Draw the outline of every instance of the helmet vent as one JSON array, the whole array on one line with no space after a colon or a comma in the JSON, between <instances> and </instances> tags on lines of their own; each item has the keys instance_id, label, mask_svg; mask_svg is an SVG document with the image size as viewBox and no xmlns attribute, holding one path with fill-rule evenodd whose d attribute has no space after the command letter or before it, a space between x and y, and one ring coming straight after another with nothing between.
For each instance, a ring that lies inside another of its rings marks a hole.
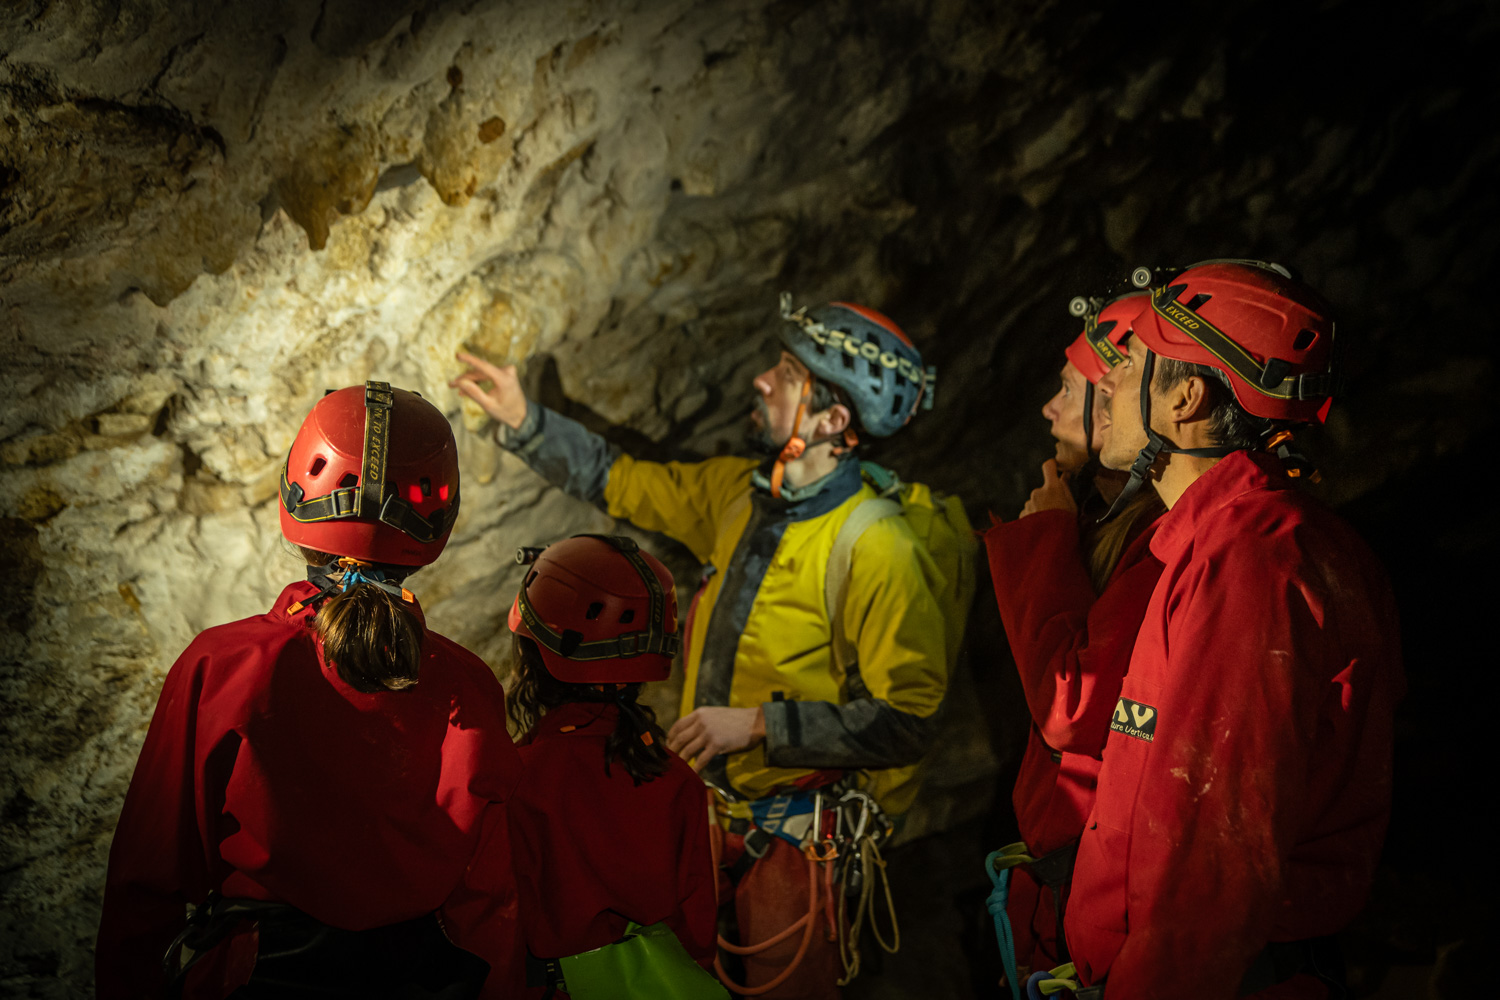
<instances>
[{"instance_id":1,"label":"helmet vent","mask_svg":"<svg viewBox=\"0 0 1500 1000\"><path fill-rule=\"evenodd\" d=\"M627 609L623 611L618 620L619 624L628 624L634 621L634 609Z\"/></svg>"},{"instance_id":2,"label":"helmet vent","mask_svg":"<svg viewBox=\"0 0 1500 1000\"><path fill-rule=\"evenodd\" d=\"M588 620L597 620L601 613L604 607L603 603L599 602L592 602L589 606L584 617Z\"/></svg>"},{"instance_id":3,"label":"helmet vent","mask_svg":"<svg viewBox=\"0 0 1500 1000\"><path fill-rule=\"evenodd\" d=\"M307 474L312 477L318 476L325 467L327 463L324 457L319 456L314 461Z\"/></svg>"},{"instance_id":4,"label":"helmet vent","mask_svg":"<svg viewBox=\"0 0 1500 1000\"><path fill-rule=\"evenodd\" d=\"M903 412L904 404L904 397L899 394L893 397L891 412L891 416L898 416Z\"/></svg>"},{"instance_id":5,"label":"helmet vent","mask_svg":"<svg viewBox=\"0 0 1500 1000\"><path fill-rule=\"evenodd\" d=\"M870 377L883 381L882 371L879 360L872 358L867 360Z\"/></svg>"},{"instance_id":6,"label":"helmet vent","mask_svg":"<svg viewBox=\"0 0 1500 1000\"><path fill-rule=\"evenodd\" d=\"M1318 336L1315 331L1308 329L1302 329L1293 342L1292 349L1299 352L1309 349L1316 341Z\"/></svg>"},{"instance_id":7,"label":"helmet vent","mask_svg":"<svg viewBox=\"0 0 1500 1000\"><path fill-rule=\"evenodd\" d=\"M844 367L852 371L854 367L855 357L845 352L841 352L841 357Z\"/></svg>"},{"instance_id":8,"label":"helmet vent","mask_svg":"<svg viewBox=\"0 0 1500 1000\"><path fill-rule=\"evenodd\" d=\"M352 488L358 484L358 477L353 473L346 473L339 481L339 488Z\"/></svg>"},{"instance_id":9,"label":"helmet vent","mask_svg":"<svg viewBox=\"0 0 1500 1000\"><path fill-rule=\"evenodd\" d=\"M424 498L431 497L432 493L431 480L427 477L421 477L419 482L421 493Z\"/></svg>"},{"instance_id":10,"label":"helmet vent","mask_svg":"<svg viewBox=\"0 0 1500 1000\"><path fill-rule=\"evenodd\" d=\"M1201 293L1194 296L1187 306L1191 310L1195 311L1212 299L1212 295Z\"/></svg>"}]
</instances>

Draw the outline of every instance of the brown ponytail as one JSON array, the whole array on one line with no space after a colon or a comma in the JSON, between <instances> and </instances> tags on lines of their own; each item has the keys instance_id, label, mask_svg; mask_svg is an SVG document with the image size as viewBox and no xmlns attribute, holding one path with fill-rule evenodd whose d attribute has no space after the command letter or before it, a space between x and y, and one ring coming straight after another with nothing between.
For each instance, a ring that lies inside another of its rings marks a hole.
<instances>
[{"instance_id":1,"label":"brown ponytail","mask_svg":"<svg viewBox=\"0 0 1500 1000\"><path fill-rule=\"evenodd\" d=\"M570 702L582 702L620 705L615 730L606 738L603 764L607 776L612 762L620 762L637 786L665 774L669 763L665 732L656 722L654 710L637 702L641 684L625 684L622 689L601 691L593 686L559 681L549 673L534 640L513 634L513 651L516 667L507 691L507 713L519 732L529 731L548 710Z\"/></svg>"},{"instance_id":2,"label":"brown ponytail","mask_svg":"<svg viewBox=\"0 0 1500 1000\"><path fill-rule=\"evenodd\" d=\"M317 608L314 624L323 644L324 658L351 687L365 693L402 690L417 684L425 628L412 608L395 595L368 583L359 583L325 599ZM302 553L310 566L321 566L332 562L338 557L303 548Z\"/></svg>"}]
</instances>

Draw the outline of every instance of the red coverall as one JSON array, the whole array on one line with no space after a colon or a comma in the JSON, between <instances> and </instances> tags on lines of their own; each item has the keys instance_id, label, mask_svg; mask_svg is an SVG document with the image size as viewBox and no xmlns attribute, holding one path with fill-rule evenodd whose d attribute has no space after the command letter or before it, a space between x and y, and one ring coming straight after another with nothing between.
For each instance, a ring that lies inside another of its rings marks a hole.
<instances>
[{"instance_id":1,"label":"red coverall","mask_svg":"<svg viewBox=\"0 0 1500 1000\"><path fill-rule=\"evenodd\" d=\"M1160 523L1151 547L1165 567L1147 612L1111 726L1093 812L1080 846L1065 927L1072 956L1085 983L1106 982L1106 996L1120 1000L1232 998L1251 960L1269 941L1293 941L1338 932L1358 913L1368 892L1390 809L1393 709L1403 690L1394 604L1380 565L1347 525L1294 488L1272 457L1237 451L1192 484ZM1258 996L1322 998L1325 988L1311 977L1298 976Z\"/></svg>"},{"instance_id":2,"label":"red coverall","mask_svg":"<svg viewBox=\"0 0 1500 1000\"><path fill-rule=\"evenodd\" d=\"M1112 713L1147 603L1162 566L1149 547L1157 522L1147 523L1127 545L1102 595L1096 595L1081 555L1077 515L1050 509L993 527L984 535L996 597L1033 720L1027 750L1014 788L1013 803L1022 837L1033 856L1041 857L1079 838L1093 803L1095 783ZM1008 911L1014 931L1018 964L1035 969L1058 965L1057 919L1051 892L1024 869L1016 868L1011 877Z\"/></svg>"},{"instance_id":3,"label":"red coverall","mask_svg":"<svg viewBox=\"0 0 1500 1000\"><path fill-rule=\"evenodd\" d=\"M524 774L507 804L508 836L497 829L484 849L483 864L513 864L523 938L514 942L521 954L497 961L480 949L475 951L517 977L507 983L492 973L485 995L496 997L541 997L542 988L524 989L524 949L541 958L560 958L595 949L621 939L629 919L643 926L665 921L694 959L709 968L716 951L715 867L709 838L707 789L694 771L676 755L670 755L665 774L637 786L623 766L615 762L605 771L605 741L615 728L618 708L609 704L569 703L547 711L519 747Z\"/></svg>"},{"instance_id":4,"label":"red coverall","mask_svg":"<svg viewBox=\"0 0 1500 1000\"><path fill-rule=\"evenodd\" d=\"M169 672L135 770L111 848L96 958L97 996L103 999L156 995L162 955L185 923L185 909L217 888L226 896L287 903L332 926L356 931L408 920L438 909L464 877L489 804L504 800L519 776L519 759L504 725L504 692L487 666L466 650L432 631L425 633L419 684L402 692L359 693L324 664L309 609L289 616L287 607L318 592L310 583L286 587L269 613L209 629L195 639ZM254 941L246 934L223 943L194 969L194 980L235 974L241 983L253 964ZM188 995L223 995L221 981L192 987ZM467 929L448 927L456 940Z\"/></svg>"}]
</instances>

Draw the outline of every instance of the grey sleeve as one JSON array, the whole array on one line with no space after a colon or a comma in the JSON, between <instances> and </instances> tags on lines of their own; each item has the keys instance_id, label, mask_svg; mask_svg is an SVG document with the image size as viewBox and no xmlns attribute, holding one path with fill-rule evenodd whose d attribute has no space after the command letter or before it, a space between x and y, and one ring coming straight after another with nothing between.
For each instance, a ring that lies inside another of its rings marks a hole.
<instances>
[{"instance_id":1,"label":"grey sleeve","mask_svg":"<svg viewBox=\"0 0 1500 1000\"><path fill-rule=\"evenodd\" d=\"M865 696L841 705L820 701L777 701L764 703L767 762L774 767L869 769L899 767L917 763L930 747L939 725L941 710L923 718L898 710L885 701Z\"/></svg>"},{"instance_id":2,"label":"grey sleeve","mask_svg":"<svg viewBox=\"0 0 1500 1000\"><path fill-rule=\"evenodd\" d=\"M619 455L619 450L575 421L530 401L521 427L513 429L503 424L498 425L495 435L496 443L519 456L534 470L555 486L575 497L596 504L601 504L610 469Z\"/></svg>"}]
</instances>

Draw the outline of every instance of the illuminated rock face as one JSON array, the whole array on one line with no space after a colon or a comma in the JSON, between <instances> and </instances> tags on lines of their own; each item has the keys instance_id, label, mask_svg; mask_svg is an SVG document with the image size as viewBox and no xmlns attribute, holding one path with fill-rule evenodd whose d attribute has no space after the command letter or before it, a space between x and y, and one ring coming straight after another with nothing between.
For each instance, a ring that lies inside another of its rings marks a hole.
<instances>
[{"instance_id":1,"label":"illuminated rock face","mask_svg":"<svg viewBox=\"0 0 1500 1000\"><path fill-rule=\"evenodd\" d=\"M7 680L7 848L14 860L0 930L7 966L54 965L63 981L83 985L111 830L165 670L198 629L261 611L302 569L278 537L275 482L299 420L324 389L376 378L418 390L473 429L482 424L446 386L461 345L501 362L550 355L563 393L644 439L705 451L737 439L751 375L767 365L771 315L789 254L805 228L851 236L799 270L798 293L881 301L889 277L874 263L879 240L912 211L885 187L874 137L904 110L907 80L881 81L883 37L825 45L841 9L799 16L754 5L485 3L465 15L349 2L218 13L219 4L54 5L34 20L6 14L14 38L0 99L6 385L3 481L9 655L23 663ZM514 547L610 526L605 515L545 488L521 464L461 427L465 510L445 558L412 580L433 624L503 667ZM676 712L670 687L653 696L668 721Z\"/></svg>"},{"instance_id":2,"label":"illuminated rock face","mask_svg":"<svg viewBox=\"0 0 1500 1000\"><path fill-rule=\"evenodd\" d=\"M938 409L878 454L906 474L964 494L977 520L985 505L1017 510L1049 446L1036 415L1071 330L1065 302L1136 265L1242 252L1292 260L1336 298L1375 347L1363 360L1371 380L1458 399L1451 407L1388 411L1379 392L1355 393L1332 427L1345 474L1335 500L1356 495L1412 464L1431 440L1464 444L1492 376L1449 331L1477 328L1479 297L1429 294L1435 282L1485 275L1485 231L1459 218L1494 218L1486 147L1453 151L1448 172L1403 162L1392 150L1461 134L1477 116L1461 91L1323 79L1328 54L1283 65L1274 28L1230 5L1211 26L934 2L556 3L249 3L74 0L0 14L0 330L5 398L0 416L0 526L5 728L0 974L19 989L60 996L84 988L109 836L165 669L197 630L262 610L301 567L278 539L274 482L297 423L324 389L376 378L418 390L454 416L465 466L464 511L444 560L412 581L434 625L503 668L514 547L610 526L605 515L561 496L471 431L483 425L446 387L461 345L500 361L525 361L539 393L653 455L718 452L737 443L751 376L770 361L776 292L863 301L890 311L942 368ZM1003 638L982 596L972 643L998 743L1020 732L1021 710L1000 681ZM994 759L979 728L958 728L947 786L983 783ZM1435 331L1423 349L1399 334L1419 318ZM695 570L680 550L664 550L689 585ZM652 696L668 719L677 699L669 687Z\"/></svg>"}]
</instances>

